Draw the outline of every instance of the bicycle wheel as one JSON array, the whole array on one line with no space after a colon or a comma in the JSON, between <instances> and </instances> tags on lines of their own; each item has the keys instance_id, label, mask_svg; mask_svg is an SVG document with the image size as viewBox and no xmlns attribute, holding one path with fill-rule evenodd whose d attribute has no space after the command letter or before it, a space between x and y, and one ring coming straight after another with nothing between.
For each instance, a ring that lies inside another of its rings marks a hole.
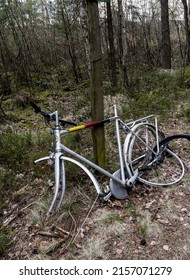
<instances>
[{"instance_id":1,"label":"bicycle wheel","mask_svg":"<svg viewBox=\"0 0 190 280\"><path fill-rule=\"evenodd\" d=\"M164 144L160 145L158 150L158 141L164 141L162 132L157 133L155 127L147 124L142 125L135 128L130 134L125 150L127 153L125 157L128 162L133 174L137 168L138 170L138 180L143 183L147 185L161 187L165 186L169 186L178 183L183 178L184 174L184 167L183 163L179 157L170 149Z\"/></svg>"},{"instance_id":2,"label":"bicycle wheel","mask_svg":"<svg viewBox=\"0 0 190 280\"><path fill-rule=\"evenodd\" d=\"M125 162L132 166L131 170L132 174L134 173L134 169L139 169L146 166L152 159L153 154L157 155L157 151L159 142L165 138L164 134L160 131L156 132L156 129L154 125L146 123L141 123L134 126L131 130L131 131L127 136L124 143L124 156ZM133 147L131 147L131 142L133 143Z\"/></svg>"}]
</instances>

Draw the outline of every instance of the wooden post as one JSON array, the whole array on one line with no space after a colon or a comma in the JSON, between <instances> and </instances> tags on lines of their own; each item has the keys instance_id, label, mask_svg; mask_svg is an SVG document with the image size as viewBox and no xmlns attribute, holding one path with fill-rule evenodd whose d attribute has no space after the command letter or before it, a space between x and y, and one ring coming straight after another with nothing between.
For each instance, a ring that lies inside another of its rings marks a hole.
<instances>
[{"instance_id":1,"label":"wooden post","mask_svg":"<svg viewBox=\"0 0 190 280\"><path fill-rule=\"evenodd\" d=\"M90 49L90 59L91 71L90 75L91 81L91 105L92 119L93 121L100 120L104 119L104 105L103 98L102 75L102 62L101 43L100 34L99 17L98 2L95 0L87 0L88 22L89 39ZM92 133L94 153L94 159L95 163L102 167L105 167L105 142L104 127L102 126L93 128Z\"/></svg>"}]
</instances>

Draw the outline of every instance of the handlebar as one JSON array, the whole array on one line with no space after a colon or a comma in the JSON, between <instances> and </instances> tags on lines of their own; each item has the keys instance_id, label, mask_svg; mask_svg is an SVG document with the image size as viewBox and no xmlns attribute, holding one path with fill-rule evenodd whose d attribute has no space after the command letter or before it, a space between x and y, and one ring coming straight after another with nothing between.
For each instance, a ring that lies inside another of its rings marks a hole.
<instances>
[{"instance_id":1,"label":"handlebar","mask_svg":"<svg viewBox=\"0 0 190 280\"><path fill-rule=\"evenodd\" d=\"M56 116L52 114L48 114L48 113L42 111L40 106L36 105L33 101L30 101L30 105L34 108L35 112L35 113L39 114L38 113L42 115L47 121L51 121L52 120L56 121ZM59 123L63 126L68 125L76 126L76 123L72 122L59 119Z\"/></svg>"}]
</instances>

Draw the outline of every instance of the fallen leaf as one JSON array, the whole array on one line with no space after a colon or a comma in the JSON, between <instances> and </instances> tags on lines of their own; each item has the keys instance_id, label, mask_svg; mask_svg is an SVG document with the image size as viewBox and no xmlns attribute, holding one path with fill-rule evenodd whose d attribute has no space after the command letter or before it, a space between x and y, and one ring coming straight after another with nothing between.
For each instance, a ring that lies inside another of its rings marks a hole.
<instances>
[{"instance_id":1,"label":"fallen leaf","mask_svg":"<svg viewBox=\"0 0 190 280\"><path fill-rule=\"evenodd\" d=\"M168 222L170 221L162 219L158 219L158 221L162 224L166 225L170 223Z\"/></svg>"},{"instance_id":2,"label":"fallen leaf","mask_svg":"<svg viewBox=\"0 0 190 280\"><path fill-rule=\"evenodd\" d=\"M145 209L149 209L152 205L155 201L156 202L155 198L154 200L153 200L145 205Z\"/></svg>"},{"instance_id":3,"label":"fallen leaf","mask_svg":"<svg viewBox=\"0 0 190 280\"><path fill-rule=\"evenodd\" d=\"M16 179L23 179L25 175L21 173L16 175Z\"/></svg>"},{"instance_id":4,"label":"fallen leaf","mask_svg":"<svg viewBox=\"0 0 190 280\"><path fill-rule=\"evenodd\" d=\"M45 251L49 248L50 244L50 242L48 241L41 241L39 245L39 249L38 247L39 251L43 252L44 251Z\"/></svg>"},{"instance_id":5,"label":"fallen leaf","mask_svg":"<svg viewBox=\"0 0 190 280\"><path fill-rule=\"evenodd\" d=\"M119 255L122 254L123 250L121 249L116 249L116 253Z\"/></svg>"},{"instance_id":6,"label":"fallen leaf","mask_svg":"<svg viewBox=\"0 0 190 280\"><path fill-rule=\"evenodd\" d=\"M178 192L178 195L183 196L185 194L182 192Z\"/></svg>"},{"instance_id":7,"label":"fallen leaf","mask_svg":"<svg viewBox=\"0 0 190 280\"><path fill-rule=\"evenodd\" d=\"M185 208L183 208L182 207L181 212L187 213L189 211Z\"/></svg>"},{"instance_id":8,"label":"fallen leaf","mask_svg":"<svg viewBox=\"0 0 190 280\"><path fill-rule=\"evenodd\" d=\"M118 207L122 207L122 203L118 200L117 202L117 199L114 203L113 202L114 206Z\"/></svg>"},{"instance_id":9,"label":"fallen leaf","mask_svg":"<svg viewBox=\"0 0 190 280\"><path fill-rule=\"evenodd\" d=\"M168 245L164 245L163 248L165 251L169 251L169 246Z\"/></svg>"}]
</instances>

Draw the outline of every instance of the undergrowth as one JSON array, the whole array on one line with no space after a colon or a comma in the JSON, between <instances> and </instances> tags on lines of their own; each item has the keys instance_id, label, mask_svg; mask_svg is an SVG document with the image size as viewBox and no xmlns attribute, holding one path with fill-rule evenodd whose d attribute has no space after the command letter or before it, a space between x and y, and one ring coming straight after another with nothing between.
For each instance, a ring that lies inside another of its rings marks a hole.
<instances>
[{"instance_id":1,"label":"undergrowth","mask_svg":"<svg viewBox=\"0 0 190 280\"><path fill-rule=\"evenodd\" d=\"M2 225L0 228L0 255L1 255L5 252L9 245L12 239L12 237L13 233L11 229L3 227Z\"/></svg>"},{"instance_id":2,"label":"undergrowth","mask_svg":"<svg viewBox=\"0 0 190 280\"><path fill-rule=\"evenodd\" d=\"M190 102L189 86L190 74L189 69L183 73L182 70L167 72L162 71L160 72L150 72L143 74L138 79L133 87L129 90L125 91L125 93L128 97L128 104L123 104L122 107L128 117L135 118L139 118L147 115L154 114L158 116L163 119L167 116L172 114L176 109L179 102ZM188 116L188 108L185 114ZM183 112L181 112L182 116L184 115Z\"/></svg>"}]
</instances>

